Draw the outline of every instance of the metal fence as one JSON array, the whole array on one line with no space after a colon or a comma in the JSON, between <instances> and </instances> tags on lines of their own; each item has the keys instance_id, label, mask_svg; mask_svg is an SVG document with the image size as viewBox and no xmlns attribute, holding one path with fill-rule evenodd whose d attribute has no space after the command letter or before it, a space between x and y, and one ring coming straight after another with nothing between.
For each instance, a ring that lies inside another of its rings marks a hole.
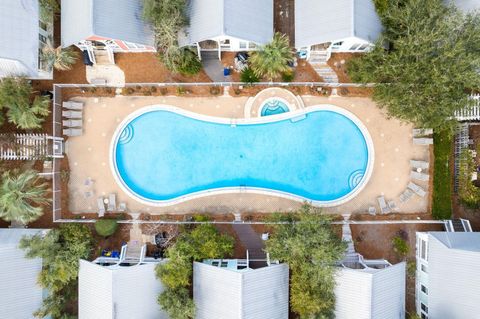
<instances>
[{"instance_id":1,"label":"metal fence","mask_svg":"<svg viewBox=\"0 0 480 319\"><path fill-rule=\"evenodd\" d=\"M455 112L455 118L459 121L475 121L480 120L480 94L475 94L470 96L470 97L474 102L473 106L470 107L462 110L458 111Z\"/></svg>"}]
</instances>

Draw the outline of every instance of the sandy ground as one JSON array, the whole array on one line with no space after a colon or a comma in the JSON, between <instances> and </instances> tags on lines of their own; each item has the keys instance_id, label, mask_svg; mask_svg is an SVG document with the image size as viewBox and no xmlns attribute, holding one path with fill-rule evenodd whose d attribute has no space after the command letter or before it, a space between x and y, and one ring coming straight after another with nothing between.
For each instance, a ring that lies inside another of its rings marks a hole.
<instances>
[{"instance_id":1,"label":"sandy ground","mask_svg":"<svg viewBox=\"0 0 480 319\"><path fill-rule=\"evenodd\" d=\"M207 115L231 118L240 118L244 116L244 107L247 97L232 97L226 96L202 98L174 97L145 97L120 96L113 98L76 98L85 102L84 119L84 136L68 138L66 150L71 168L69 187L69 210L77 213L96 212L96 197L117 193L117 202L125 202L130 212L144 212L153 214L204 212L216 213L235 212L266 212L292 210L298 208L302 203L273 196L247 194L213 195L162 208L141 204L123 192L117 184L110 169L109 148L115 129L128 114L145 106L156 104L168 104ZM401 212L410 213L428 211L428 200L415 196L405 204L400 204L398 197L405 189L410 179L409 159L429 160L429 147L412 145L411 133L412 127L393 119L388 119L369 98L323 97L302 96L305 107L320 104L333 104L346 109L353 113L366 125L374 143L375 153L375 162L372 176L363 190L352 200L340 206L325 209L333 213L363 213L371 206L376 206L379 212L376 198L383 194L387 200L395 200ZM85 181L89 178L95 181L93 186L85 186ZM85 196L88 191L93 192L93 196ZM419 183L422 187L426 187L425 183Z\"/></svg>"}]
</instances>

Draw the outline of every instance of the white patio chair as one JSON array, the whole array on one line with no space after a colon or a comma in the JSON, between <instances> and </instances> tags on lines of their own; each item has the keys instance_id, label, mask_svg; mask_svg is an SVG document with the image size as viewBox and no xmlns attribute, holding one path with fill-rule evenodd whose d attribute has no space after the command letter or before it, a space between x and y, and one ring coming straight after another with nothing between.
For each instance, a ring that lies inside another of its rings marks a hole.
<instances>
[{"instance_id":1,"label":"white patio chair","mask_svg":"<svg viewBox=\"0 0 480 319\"><path fill-rule=\"evenodd\" d=\"M391 212L391 210L387 205L384 196L381 196L377 198L378 203L380 207L381 211L382 214L386 214Z\"/></svg>"},{"instance_id":2,"label":"white patio chair","mask_svg":"<svg viewBox=\"0 0 480 319\"><path fill-rule=\"evenodd\" d=\"M63 126L66 127L70 127L68 128L75 127L82 127L83 124L81 119L69 119L67 120L63 120Z\"/></svg>"},{"instance_id":3,"label":"white patio chair","mask_svg":"<svg viewBox=\"0 0 480 319\"><path fill-rule=\"evenodd\" d=\"M411 171L410 177L413 179L415 179L421 181L428 181L429 179L429 174L427 174L415 171Z\"/></svg>"},{"instance_id":4,"label":"white patio chair","mask_svg":"<svg viewBox=\"0 0 480 319\"><path fill-rule=\"evenodd\" d=\"M413 144L418 145L432 145L433 143L433 138L413 138Z\"/></svg>"},{"instance_id":5,"label":"white patio chair","mask_svg":"<svg viewBox=\"0 0 480 319\"><path fill-rule=\"evenodd\" d=\"M417 160L410 160L410 164L412 168L419 168L423 170L424 169L428 169L429 167L429 162Z\"/></svg>"},{"instance_id":6,"label":"white patio chair","mask_svg":"<svg viewBox=\"0 0 480 319\"><path fill-rule=\"evenodd\" d=\"M368 213L371 215L376 215L376 208L374 206L370 206L368 209Z\"/></svg>"},{"instance_id":7,"label":"white patio chair","mask_svg":"<svg viewBox=\"0 0 480 319\"><path fill-rule=\"evenodd\" d=\"M67 101L62 103L63 107L63 108L71 110L79 110L79 111L83 110L83 108L84 104L81 102L71 101Z\"/></svg>"},{"instance_id":8,"label":"white patio chair","mask_svg":"<svg viewBox=\"0 0 480 319\"><path fill-rule=\"evenodd\" d=\"M99 217L103 217L105 214L105 206L104 202L103 197L99 197L100 198L97 198L98 215Z\"/></svg>"},{"instance_id":9,"label":"white patio chair","mask_svg":"<svg viewBox=\"0 0 480 319\"><path fill-rule=\"evenodd\" d=\"M392 212L396 212L398 211L398 207L396 205L394 201L388 201L387 204L389 208L390 208Z\"/></svg>"},{"instance_id":10,"label":"white patio chair","mask_svg":"<svg viewBox=\"0 0 480 319\"><path fill-rule=\"evenodd\" d=\"M120 202L118 207L118 211L121 212L125 212L127 211L127 207L125 202Z\"/></svg>"},{"instance_id":11,"label":"white patio chair","mask_svg":"<svg viewBox=\"0 0 480 319\"><path fill-rule=\"evenodd\" d=\"M83 130L80 128L69 128L67 129L63 129L63 135L70 137L79 136L81 136L83 134Z\"/></svg>"},{"instance_id":12,"label":"white patio chair","mask_svg":"<svg viewBox=\"0 0 480 319\"><path fill-rule=\"evenodd\" d=\"M400 196L400 202L403 203L407 202L413 195L414 194L411 190L407 188Z\"/></svg>"},{"instance_id":13,"label":"white patio chair","mask_svg":"<svg viewBox=\"0 0 480 319\"><path fill-rule=\"evenodd\" d=\"M107 211L111 212L116 211L116 195L114 193L110 193L112 194L109 194L109 200L108 204Z\"/></svg>"},{"instance_id":14,"label":"white patio chair","mask_svg":"<svg viewBox=\"0 0 480 319\"><path fill-rule=\"evenodd\" d=\"M412 182L408 182L410 183L406 186L416 194L421 197L425 197L426 193L426 192L423 188L416 184Z\"/></svg>"},{"instance_id":15,"label":"white patio chair","mask_svg":"<svg viewBox=\"0 0 480 319\"><path fill-rule=\"evenodd\" d=\"M82 117L82 112L80 111L79 111L66 110L62 111L62 116L69 119L81 119Z\"/></svg>"}]
</instances>

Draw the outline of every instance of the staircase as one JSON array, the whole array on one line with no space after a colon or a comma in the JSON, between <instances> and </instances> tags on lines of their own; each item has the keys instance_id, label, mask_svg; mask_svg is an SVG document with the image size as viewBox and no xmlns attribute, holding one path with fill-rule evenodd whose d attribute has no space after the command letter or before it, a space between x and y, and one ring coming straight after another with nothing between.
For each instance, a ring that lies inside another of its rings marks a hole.
<instances>
[{"instance_id":1,"label":"staircase","mask_svg":"<svg viewBox=\"0 0 480 319\"><path fill-rule=\"evenodd\" d=\"M472 232L472 229L469 220L463 219L453 219L451 220L446 220L445 223L445 227L447 232Z\"/></svg>"},{"instance_id":2,"label":"staircase","mask_svg":"<svg viewBox=\"0 0 480 319\"><path fill-rule=\"evenodd\" d=\"M334 70L327 64L329 54L326 50L324 51L311 51L308 61L313 68L319 76L323 78L324 82L331 83L338 83L338 77Z\"/></svg>"},{"instance_id":3,"label":"staircase","mask_svg":"<svg viewBox=\"0 0 480 319\"><path fill-rule=\"evenodd\" d=\"M99 65L110 65L114 64L113 55L108 50L108 48L94 48L93 53L95 57L96 64Z\"/></svg>"}]
</instances>

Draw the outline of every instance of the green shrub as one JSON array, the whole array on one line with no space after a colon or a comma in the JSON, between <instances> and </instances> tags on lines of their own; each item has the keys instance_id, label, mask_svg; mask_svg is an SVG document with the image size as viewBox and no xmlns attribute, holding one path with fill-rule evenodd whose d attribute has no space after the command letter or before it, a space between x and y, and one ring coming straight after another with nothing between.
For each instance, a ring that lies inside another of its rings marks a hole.
<instances>
[{"instance_id":1,"label":"green shrub","mask_svg":"<svg viewBox=\"0 0 480 319\"><path fill-rule=\"evenodd\" d=\"M248 68L246 68L241 72L240 77L240 81L246 83L254 83L259 82L259 77L254 73L252 69Z\"/></svg>"},{"instance_id":2,"label":"green shrub","mask_svg":"<svg viewBox=\"0 0 480 319\"><path fill-rule=\"evenodd\" d=\"M451 176L449 163L452 152L452 135L450 131L443 131L434 134L434 162L433 185L432 214L435 219L443 220L451 218L452 211Z\"/></svg>"},{"instance_id":3,"label":"green shrub","mask_svg":"<svg viewBox=\"0 0 480 319\"><path fill-rule=\"evenodd\" d=\"M187 90L182 86L178 86L176 89L178 95L183 95L187 93Z\"/></svg>"},{"instance_id":4,"label":"green shrub","mask_svg":"<svg viewBox=\"0 0 480 319\"><path fill-rule=\"evenodd\" d=\"M407 241L399 236L395 236L392 240L393 248L396 254L401 257L405 257L409 252L410 248Z\"/></svg>"},{"instance_id":5,"label":"green shrub","mask_svg":"<svg viewBox=\"0 0 480 319\"><path fill-rule=\"evenodd\" d=\"M210 90L210 94L215 95L219 95L221 92L221 88L217 86L212 86L211 88L210 86L209 92Z\"/></svg>"},{"instance_id":6,"label":"green shrub","mask_svg":"<svg viewBox=\"0 0 480 319\"><path fill-rule=\"evenodd\" d=\"M480 208L480 189L473 184L471 179L472 173L476 172L476 165L474 160L471 155L470 150L464 149L460 155L460 162L458 176L458 195L461 202L466 206L470 208Z\"/></svg>"},{"instance_id":7,"label":"green shrub","mask_svg":"<svg viewBox=\"0 0 480 319\"><path fill-rule=\"evenodd\" d=\"M182 53L178 56L178 60L173 62L176 63L176 70L183 75L194 75L199 73L202 68L202 65L196 53L191 50L187 48L183 48L179 51Z\"/></svg>"},{"instance_id":8,"label":"green shrub","mask_svg":"<svg viewBox=\"0 0 480 319\"><path fill-rule=\"evenodd\" d=\"M186 288L181 288L175 289L167 288L164 292L159 295L158 299L158 303L168 314L170 319L193 319L195 316L195 305L189 294L189 290Z\"/></svg>"},{"instance_id":9,"label":"green shrub","mask_svg":"<svg viewBox=\"0 0 480 319\"><path fill-rule=\"evenodd\" d=\"M291 71L284 72L282 75L282 81L285 82L292 82L295 76L295 74L293 70L289 70Z\"/></svg>"},{"instance_id":10,"label":"green shrub","mask_svg":"<svg viewBox=\"0 0 480 319\"><path fill-rule=\"evenodd\" d=\"M118 228L118 225L117 220L113 219L100 219L95 222L95 229L97 233L97 234L103 237L108 237L114 234Z\"/></svg>"}]
</instances>

